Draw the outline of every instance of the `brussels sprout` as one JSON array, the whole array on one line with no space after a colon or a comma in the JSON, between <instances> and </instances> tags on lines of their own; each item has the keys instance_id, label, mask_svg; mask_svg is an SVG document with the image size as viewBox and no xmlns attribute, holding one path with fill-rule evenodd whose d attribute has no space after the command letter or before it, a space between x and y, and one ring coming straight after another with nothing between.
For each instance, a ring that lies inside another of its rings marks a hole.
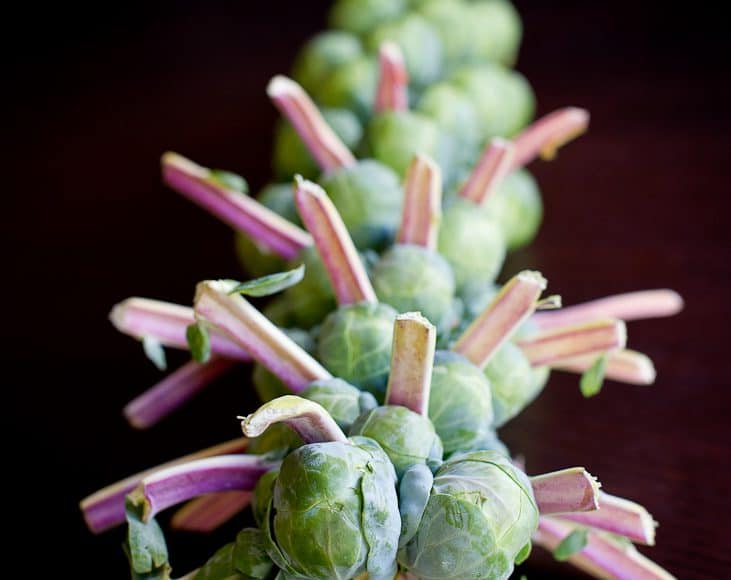
<instances>
[{"instance_id":1,"label":"brussels sprout","mask_svg":"<svg viewBox=\"0 0 731 580\"><path fill-rule=\"evenodd\" d=\"M270 577L274 565L265 550L263 533L259 529L247 528L237 534L235 543L227 544L217 551L198 571L194 576L194 580L234 580L265 579Z\"/></svg>"},{"instance_id":2,"label":"brussels sprout","mask_svg":"<svg viewBox=\"0 0 731 580\"><path fill-rule=\"evenodd\" d=\"M276 130L274 144L274 171L283 178L292 178L296 173L308 178L313 179L320 175L320 169L305 146L297 133L289 122L281 122ZM354 113L345 109L323 109L321 112L326 122L348 148L355 149L360 142L363 134L363 130L359 120ZM291 186L288 194L292 197Z\"/></svg>"},{"instance_id":3,"label":"brussels sprout","mask_svg":"<svg viewBox=\"0 0 731 580\"><path fill-rule=\"evenodd\" d=\"M490 429L485 431L481 437L470 443L470 445L453 453L449 458L453 458L462 453L467 453L477 451L492 451L497 452L507 457L511 457L509 450L505 444L499 438L494 430Z\"/></svg>"},{"instance_id":4,"label":"brussels sprout","mask_svg":"<svg viewBox=\"0 0 731 580\"><path fill-rule=\"evenodd\" d=\"M518 346L510 342L506 342L501 348L497 350L484 371L491 385L493 407L495 416L494 425L497 429L515 416L539 394L534 389L538 386L535 381L530 363Z\"/></svg>"},{"instance_id":5,"label":"brussels sprout","mask_svg":"<svg viewBox=\"0 0 731 580\"><path fill-rule=\"evenodd\" d=\"M252 512L255 521L260 528L263 528L269 506L273 495L274 485L279 474L279 470L275 469L267 472L260 477L254 489L252 499Z\"/></svg>"},{"instance_id":6,"label":"brussels sprout","mask_svg":"<svg viewBox=\"0 0 731 580\"><path fill-rule=\"evenodd\" d=\"M541 222L543 210L540 192L536 181L527 171L519 170L509 174L492 195L488 199L485 205L486 210L494 219L501 229L506 239L508 250L514 250L527 245L533 240L536 235Z\"/></svg>"},{"instance_id":7,"label":"brussels sprout","mask_svg":"<svg viewBox=\"0 0 731 580\"><path fill-rule=\"evenodd\" d=\"M338 0L331 9L329 20L330 24L333 28L345 30L360 35L365 35L382 23L396 18L406 10L407 4L405 0Z\"/></svg>"},{"instance_id":8,"label":"brussels sprout","mask_svg":"<svg viewBox=\"0 0 731 580\"><path fill-rule=\"evenodd\" d=\"M305 275L301 282L287 289L282 296L283 301L289 309L289 320L291 325L303 328L310 328L321 321L327 314L336 308L335 298L332 289L326 270L315 247L310 247L303 250L292 265L305 264Z\"/></svg>"},{"instance_id":9,"label":"brussels sprout","mask_svg":"<svg viewBox=\"0 0 731 580\"><path fill-rule=\"evenodd\" d=\"M355 113L362 120L368 119L372 113L373 109L378 78L378 66L374 57L362 57L347 64L339 66L320 86L312 91L313 98L324 107L348 109Z\"/></svg>"},{"instance_id":10,"label":"brussels sprout","mask_svg":"<svg viewBox=\"0 0 731 580\"><path fill-rule=\"evenodd\" d=\"M374 160L363 160L353 166L334 171L321 179L320 183L337 209L357 248L362 249L380 249L392 242L401 217L403 194L398 176L388 167Z\"/></svg>"},{"instance_id":11,"label":"brussels sprout","mask_svg":"<svg viewBox=\"0 0 731 580\"><path fill-rule=\"evenodd\" d=\"M531 535L537 529L539 515L530 482L526 475L513 466L509 459L497 452L484 451L460 455L444 463L434 475L433 485L415 535L399 552L399 563L409 572L421 578L463 579L470 578L495 580L507 578L513 570L516 559L522 560L530 547Z\"/></svg>"},{"instance_id":12,"label":"brussels sprout","mask_svg":"<svg viewBox=\"0 0 731 580\"><path fill-rule=\"evenodd\" d=\"M350 430L351 426L361 414L376 407L378 403L371 393L359 390L338 377L332 379L318 380L309 385L301 394L302 397L320 404L343 430Z\"/></svg>"},{"instance_id":13,"label":"brussels sprout","mask_svg":"<svg viewBox=\"0 0 731 580\"><path fill-rule=\"evenodd\" d=\"M437 253L420 246L399 244L394 246L385 253L373 269L372 278L373 287L380 301L390 305L400 312L418 311L435 324L439 331L447 330L451 321L455 285L454 276L448 263Z\"/></svg>"},{"instance_id":14,"label":"brussels sprout","mask_svg":"<svg viewBox=\"0 0 731 580\"><path fill-rule=\"evenodd\" d=\"M330 30L318 34L309 40L300 51L293 65L292 76L306 91L311 92L316 90L338 66L345 65L362 56L363 50L360 40L355 36L347 32Z\"/></svg>"},{"instance_id":15,"label":"brussels sprout","mask_svg":"<svg viewBox=\"0 0 731 580\"><path fill-rule=\"evenodd\" d=\"M482 371L459 354L439 350L436 354L432 377L429 405L429 416L437 433L442 441L445 455L475 445L476 441L481 440L490 428L493 421L493 411L490 384Z\"/></svg>"},{"instance_id":16,"label":"brussels sprout","mask_svg":"<svg viewBox=\"0 0 731 580\"><path fill-rule=\"evenodd\" d=\"M267 455L277 459L283 458L292 450L302 445L303 441L294 431L285 425L279 424L273 426L261 435L251 439L248 450L251 454L258 455ZM285 394L290 394L286 391Z\"/></svg>"},{"instance_id":17,"label":"brussels sprout","mask_svg":"<svg viewBox=\"0 0 731 580\"><path fill-rule=\"evenodd\" d=\"M458 64L473 61L475 52L474 41L470 33L478 27L477 23L470 21L472 11L471 7L461 0L428 0L421 2L418 8L419 13L428 20L437 32L442 44L446 66L452 67Z\"/></svg>"},{"instance_id":18,"label":"brussels sprout","mask_svg":"<svg viewBox=\"0 0 731 580\"><path fill-rule=\"evenodd\" d=\"M428 88L419 99L416 110L432 119L445 131L459 138L461 143L468 144L474 147L474 151L470 152L472 161L479 155L478 144L480 140L480 135L476 110L472 102L463 91L447 83L439 83Z\"/></svg>"},{"instance_id":19,"label":"brussels sprout","mask_svg":"<svg viewBox=\"0 0 731 580\"><path fill-rule=\"evenodd\" d=\"M400 520L395 486L396 476L392 465L379 445L368 438L354 437L349 443L331 442L310 444L299 448L285 458L275 483L267 515L264 519L267 552L274 562L288 575L310 578L353 578L366 572L371 579L392 579L396 572L395 558L400 530Z\"/></svg>"},{"instance_id":20,"label":"brussels sprout","mask_svg":"<svg viewBox=\"0 0 731 580\"><path fill-rule=\"evenodd\" d=\"M522 36L522 24L520 16L512 3L506 0L487 0L469 4L468 13L469 22L473 24L467 35L473 44L474 57L478 61L495 61L507 66L513 66L516 62Z\"/></svg>"},{"instance_id":21,"label":"brussels sprout","mask_svg":"<svg viewBox=\"0 0 731 580\"><path fill-rule=\"evenodd\" d=\"M362 389L370 391L379 400L383 399L390 365L393 325L397 312L391 307L385 304L360 303L342 307L328 315L320 329L317 347L317 359L333 374Z\"/></svg>"}]
</instances>

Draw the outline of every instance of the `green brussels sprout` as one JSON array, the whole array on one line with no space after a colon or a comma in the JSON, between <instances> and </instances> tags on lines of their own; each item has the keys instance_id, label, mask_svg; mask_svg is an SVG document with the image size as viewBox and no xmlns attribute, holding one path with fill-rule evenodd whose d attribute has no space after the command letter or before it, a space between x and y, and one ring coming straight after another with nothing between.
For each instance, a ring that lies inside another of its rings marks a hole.
<instances>
[{"instance_id":1,"label":"green brussels sprout","mask_svg":"<svg viewBox=\"0 0 731 580\"><path fill-rule=\"evenodd\" d=\"M257 482L252 495L252 511L254 520L260 528L264 528L264 524L272 497L275 483L280 471L275 469L267 472L262 475Z\"/></svg>"},{"instance_id":2,"label":"green brussels sprout","mask_svg":"<svg viewBox=\"0 0 731 580\"><path fill-rule=\"evenodd\" d=\"M500 227L507 242L508 250L514 250L527 245L533 240L537 233L542 219L543 209L541 195L535 179L526 170L519 170L509 174L492 195L488 199L485 205L486 211L492 215L495 221Z\"/></svg>"},{"instance_id":3,"label":"green brussels sprout","mask_svg":"<svg viewBox=\"0 0 731 580\"><path fill-rule=\"evenodd\" d=\"M321 179L320 184L326 191L342 218L357 248L362 250L369 249L381 249L391 243L400 222L403 200L403 193L398 176L388 167L374 160L363 160L351 167L343 168L332 172Z\"/></svg>"},{"instance_id":4,"label":"green brussels sprout","mask_svg":"<svg viewBox=\"0 0 731 580\"><path fill-rule=\"evenodd\" d=\"M270 577L274 565L265 550L263 533L259 529L247 528L238 533L235 543L227 544L218 550L198 571L194 576L194 580L262 580Z\"/></svg>"},{"instance_id":5,"label":"green brussels sprout","mask_svg":"<svg viewBox=\"0 0 731 580\"><path fill-rule=\"evenodd\" d=\"M501 230L487 211L468 200L456 199L444 212L439 232L438 245L439 253L451 264L459 292L468 282L491 282L496 278L503 264L506 253L505 241Z\"/></svg>"},{"instance_id":6,"label":"green brussels sprout","mask_svg":"<svg viewBox=\"0 0 731 580\"><path fill-rule=\"evenodd\" d=\"M477 28L477 23L471 21L471 7L462 0L429 0L420 2L418 9L419 13L433 25L439 36L442 45L447 68L459 64L474 61L474 40L470 33Z\"/></svg>"},{"instance_id":7,"label":"green brussels sprout","mask_svg":"<svg viewBox=\"0 0 731 580\"><path fill-rule=\"evenodd\" d=\"M394 19L404 12L407 6L406 0L338 0L331 9L329 20L330 26L334 28L344 30L360 35L365 35L381 24Z\"/></svg>"},{"instance_id":8,"label":"green brussels sprout","mask_svg":"<svg viewBox=\"0 0 731 580\"><path fill-rule=\"evenodd\" d=\"M400 520L396 488L396 474L387 456L374 440L354 436L349 443L331 442L310 444L299 448L285 458L275 483L263 529L268 554L285 574L316 579L353 578L366 572L372 580L392 579L396 572L396 555L400 530Z\"/></svg>"},{"instance_id":9,"label":"green brussels sprout","mask_svg":"<svg viewBox=\"0 0 731 580\"><path fill-rule=\"evenodd\" d=\"M373 110L378 79L378 64L374 58L364 56L349 63L339 66L333 72L321 86L311 92L311 96L323 107L347 109L352 111L363 121L368 119L371 115Z\"/></svg>"},{"instance_id":10,"label":"green brussels sprout","mask_svg":"<svg viewBox=\"0 0 731 580\"><path fill-rule=\"evenodd\" d=\"M305 264L305 274L303 279L297 284L287 289L282 295L282 299L289 309L289 322L294 326L302 328L310 328L321 321L327 314L336 308L335 298L327 272L316 248L312 246L304 249L289 267L294 267L300 264Z\"/></svg>"},{"instance_id":11,"label":"green brussels sprout","mask_svg":"<svg viewBox=\"0 0 731 580\"><path fill-rule=\"evenodd\" d=\"M455 280L450 266L439 254L420 246L399 244L393 246L384 253L372 272L372 281L374 289L379 300L392 306L399 312L420 312L437 327L439 332L447 330L452 320L452 307L455 291Z\"/></svg>"},{"instance_id":12,"label":"green brussels sprout","mask_svg":"<svg viewBox=\"0 0 731 580\"><path fill-rule=\"evenodd\" d=\"M280 459L287 455L290 451L302 445L303 441L299 435L290 428L283 424L276 424L257 437L251 439L248 448L249 453L257 455L268 455L275 459ZM290 394L288 391L283 394Z\"/></svg>"},{"instance_id":13,"label":"green brussels sprout","mask_svg":"<svg viewBox=\"0 0 731 580\"><path fill-rule=\"evenodd\" d=\"M363 413L376 407L378 403L371 393L360 390L339 378L334 378L314 381L301 393L302 397L320 404L330 415L342 430L348 431L359 416Z\"/></svg>"},{"instance_id":14,"label":"green brussels sprout","mask_svg":"<svg viewBox=\"0 0 731 580\"><path fill-rule=\"evenodd\" d=\"M472 25L465 34L472 43L475 60L480 61L495 61L507 66L513 66L516 61L522 37L522 24L520 16L512 3L506 0L485 0L471 3L468 8L468 15L469 21Z\"/></svg>"},{"instance_id":15,"label":"green brussels sprout","mask_svg":"<svg viewBox=\"0 0 731 580\"><path fill-rule=\"evenodd\" d=\"M317 358L330 372L348 382L375 395L381 402L385 393L386 381L389 373L394 322L397 312L390 306L383 304L360 303L342 307L328 315L320 329L317 346Z\"/></svg>"},{"instance_id":16,"label":"green brussels sprout","mask_svg":"<svg viewBox=\"0 0 731 580\"><path fill-rule=\"evenodd\" d=\"M351 33L335 30L329 30L318 34L309 40L300 51L293 65L292 76L307 92L315 91L337 67L348 64L363 55L363 48L359 39Z\"/></svg>"},{"instance_id":17,"label":"green brussels sprout","mask_svg":"<svg viewBox=\"0 0 731 580\"><path fill-rule=\"evenodd\" d=\"M350 435L359 435L375 439L387 454L395 469L399 480L408 468L416 464L438 465L442 458L442 443L435 431L433 424L429 419L402 406L387 405L374 408L360 415L350 429Z\"/></svg>"},{"instance_id":18,"label":"green brussels sprout","mask_svg":"<svg viewBox=\"0 0 731 580\"><path fill-rule=\"evenodd\" d=\"M321 173L319 168L293 127L290 123L282 121L277 128L274 141L274 171L283 178L290 178L297 174L309 179L316 179ZM355 149L360 142L363 135L363 129L356 115L347 109L321 109L324 119L346 146L351 149ZM291 191L290 185L290 197L293 197Z\"/></svg>"},{"instance_id":19,"label":"green brussels sprout","mask_svg":"<svg viewBox=\"0 0 731 580\"><path fill-rule=\"evenodd\" d=\"M506 342L495 353L485 369L485 375L490 381L495 419L494 426L498 428L514 417L537 396L538 392L534 390L536 385L530 363L520 348L511 342Z\"/></svg>"},{"instance_id":20,"label":"green brussels sprout","mask_svg":"<svg viewBox=\"0 0 731 580\"><path fill-rule=\"evenodd\" d=\"M448 456L458 450L472 446L490 430L493 420L493 411L490 384L481 370L459 354L447 351L437 351L434 362L429 403L429 417L443 444L444 454Z\"/></svg>"},{"instance_id":21,"label":"green brussels sprout","mask_svg":"<svg viewBox=\"0 0 731 580\"><path fill-rule=\"evenodd\" d=\"M477 451L492 451L497 452L507 457L511 457L509 450L505 444L499 438L497 434L493 429L490 429L485 431L481 437L471 442L469 446L463 449L457 451L450 456L449 459L456 457L459 453L467 453Z\"/></svg>"},{"instance_id":22,"label":"green brussels sprout","mask_svg":"<svg viewBox=\"0 0 731 580\"><path fill-rule=\"evenodd\" d=\"M539 514L530 483L526 475L512 465L508 458L498 452L482 451L457 456L445 462L434 475L433 485L415 533L399 551L398 560L405 570L421 578L459 579L468 578L491 580L508 578L516 561L523 561L530 548L531 536L537 527Z\"/></svg>"},{"instance_id":23,"label":"green brussels sprout","mask_svg":"<svg viewBox=\"0 0 731 580\"><path fill-rule=\"evenodd\" d=\"M428 88L423 94L417 103L416 110L432 119L445 131L459 138L461 143L468 144L476 148L471 154L475 159L479 154L478 145L481 139L479 130L477 112L472 102L463 91L447 83L438 83Z\"/></svg>"}]
</instances>

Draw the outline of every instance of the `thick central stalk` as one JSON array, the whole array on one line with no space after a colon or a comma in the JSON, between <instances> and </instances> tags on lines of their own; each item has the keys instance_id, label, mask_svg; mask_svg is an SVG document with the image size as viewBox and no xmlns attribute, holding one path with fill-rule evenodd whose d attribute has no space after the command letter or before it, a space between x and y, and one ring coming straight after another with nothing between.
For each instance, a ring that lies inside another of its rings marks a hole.
<instances>
[{"instance_id":1,"label":"thick central stalk","mask_svg":"<svg viewBox=\"0 0 731 580\"><path fill-rule=\"evenodd\" d=\"M441 217L441 203L442 197L441 172L438 165L426 155L419 154L415 156L408 168L406 176L404 198L404 204L401 223L397 236L397 243L418 245L431 250L436 250L437 244L439 224Z\"/></svg>"}]
</instances>

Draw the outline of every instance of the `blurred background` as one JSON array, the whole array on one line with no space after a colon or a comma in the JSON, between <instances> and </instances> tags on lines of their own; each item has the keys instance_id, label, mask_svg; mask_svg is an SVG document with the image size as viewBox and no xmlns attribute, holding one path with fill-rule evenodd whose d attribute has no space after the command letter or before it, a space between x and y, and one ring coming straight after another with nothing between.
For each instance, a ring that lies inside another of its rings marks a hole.
<instances>
[{"instance_id":1,"label":"blurred background","mask_svg":"<svg viewBox=\"0 0 731 580\"><path fill-rule=\"evenodd\" d=\"M2 212L5 271L5 388L9 399L10 463L6 465L15 549L38 560L23 560L47 572L63 570L78 578L127 578L120 530L95 538L85 529L76 503L85 495L128 474L239 434L236 416L254 407L244 367L202 394L195 403L146 433L129 429L119 411L128 400L161 378L137 343L116 333L106 318L111 305L133 294L190 304L196 281L211 277L242 277L232 249L232 232L160 183L159 156L171 148L207 165L229 169L244 175L255 190L269 179L274 111L263 90L271 75L287 71L304 39L323 28L329 2L135 1L89 6L69 3L22 7L16 22L31 23L6 36L11 96L6 176L10 175L10 209ZM529 473L579 464L600 476L606 490L642 502L660 523L657 547L642 550L680 578L727 577L731 561L728 553L730 404L728 357L731 287L729 219L729 84L723 19L696 5L680 7L664 2L547 2L515 0L524 20L525 35L518 66L537 92L539 115L566 104L587 107L593 115L589 134L560 152L557 162L533 165L544 194L545 221L534 245L512 257L506 273L528 266L542 270L566 304L631 289L671 287L687 298L687 309L677 318L631 323L629 345L652 356L660 373L654 387L637 387L608 383L597 398L582 400L576 377L555 375L539 400L501 433L511 449L526 456ZM168 545L178 574L197 566L241 524L235 524L213 539L170 533ZM582 576L537 549L522 571L530 578ZM171 367L185 360L171 352Z\"/></svg>"}]
</instances>

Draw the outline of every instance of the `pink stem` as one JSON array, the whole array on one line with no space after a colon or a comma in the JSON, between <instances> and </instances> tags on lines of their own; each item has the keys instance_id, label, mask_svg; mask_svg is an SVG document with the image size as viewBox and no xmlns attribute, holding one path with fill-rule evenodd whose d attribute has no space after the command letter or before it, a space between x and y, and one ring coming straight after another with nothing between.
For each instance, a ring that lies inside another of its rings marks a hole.
<instances>
[{"instance_id":1,"label":"pink stem","mask_svg":"<svg viewBox=\"0 0 731 580\"><path fill-rule=\"evenodd\" d=\"M623 348L626 343L626 327L623 321L618 320L606 319L553 329L548 331L544 331L519 341L519 345L534 367L548 365L559 364L565 360L582 355L599 355Z\"/></svg>"},{"instance_id":2,"label":"pink stem","mask_svg":"<svg viewBox=\"0 0 731 580\"><path fill-rule=\"evenodd\" d=\"M605 369L605 378L620 382L638 385L648 385L653 383L656 377L656 371L651 359L642 353L626 349L622 349L609 353ZM596 355L585 355L562 360L552 366L552 369L582 374L596 362Z\"/></svg>"},{"instance_id":3,"label":"pink stem","mask_svg":"<svg viewBox=\"0 0 731 580\"><path fill-rule=\"evenodd\" d=\"M577 467L531 477L531 483L539 510L542 515L571 512L582 512L599 509L599 489L600 485L594 477L583 468Z\"/></svg>"},{"instance_id":4,"label":"pink stem","mask_svg":"<svg viewBox=\"0 0 731 580\"><path fill-rule=\"evenodd\" d=\"M376 113L382 113L388 111L403 111L408 110L408 85L409 79L402 52L398 45L392 42L384 42L379 48L379 77L374 106Z\"/></svg>"},{"instance_id":5,"label":"pink stem","mask_svg":"<svg viewBox=\"0 0 731 580\"><path fill-rule=\"evenodd\" d=\"M298 179L295 191L295 199L301 219L313 236L320 256L330 279L338 304L343 305L361 302L376 303L377 299L364 267L351 238L336 208L321 187L307 180Z\"/></svg>"},{"instance_id":6,"label":"pink stem","mask_svg":"<svg viewBox=\"0 0 731 580\"><path fill-rule=\"evenodd\" d=\"M459 196L480 205L484 204L492 193L510 171L514 155L514 147L512 143L500 138L494 138L486 148L479 161L473 170L468 179L459 191Z\"/></svg>"},{"instance_id":7,"label":"pink stem","mask_svg":"<svg viewBox=\"0 0 731 580\"><path fill-rule=\"evenodd\" d=\"M300 85L285 76L275 76L270 82L267 88L267 93L275 105L294 127L301 139L320 167L325 173L344 167L348 167L356 164L356 159L335 133L328 125L315 105Z\"/></svg>"},{"instance_id":8,"label":"pink stem","mask_svg":"<svg viewBox=\"0 0 731 580\"><path fill-rule=\"evenodd\" d=\"M204 533L210 533L233 518L247 507L251 502L252 492L233 490L202 496L192 500L176 512L172 518L171 525L173 529L191 532Z\"/></svg>"},{"instance_id":9,"label":"pink stem","mask_svg":"<svg viewBox=\"0 0 731 580\"><path fill-rule=\"evenodd\" d=\"M676 314L682 310L684 305L682 297L674 291L665 289L632 292L611 296L556 310L535 313L532 320L542 329L548 329L581 322L600 317L608 317L621 319L626 321L671 316Z\"/></svg>"},{"instance_id":10,"label":"pink stem","mask_svg":"<svg viewBox=\"0 0 731 580\"><path fill-rule=\"evenodd\" d=\"M514 138L515 153L510 170L514 170L525 166L539 156L546 161L554 158L559 148L584 133L588 129L589 121L589 112L583 109L572 107L567 107L555 111L543 117L529 126Z\"/></svg>"},{"instance_id":11,"label":"pink stem","mask_svg":"<svg viewBox=\"0 0 731 580\"><path fill-rule=\"evenodd\" d=\"M479 368L484 368L497 350L509 339L511 335L535 310L538 299L546 286L546 281L540 273L532 271L523 271L510 280L487 307L462 334L452 348L456 352L463 355Z\"/></svg>"},{"instance_id":12,"label":"pink stem","mask_svg":"<svg viewBox=\"0 0 731 580\"><path fill-rule=\"evenodd\" d=\"M182 406L217 378L224 374L234 366L235 362L229 359L213 357L207 363L201 364L194 361L188 362L151 388L141 394L125 406L123 413L131 425L138 429L147 429L172 413Z\"/></svg>"},{"instance_id":13,"label":"pink stem","mask_svg":"<svg viewBox=\"0 0 731 580\"><path fill-rule=\"evenodd\" d=\"M401 223L397 238L397 243L418 245L431 250L436 250L439 224L441 217L441 201L442 197L441 172L438 165L425 155L418 154L413 159L407 171L406 178L404 204Z\"/></svg>"},{"instance_id":14,"label":"pink stem","mask_svg":"<svg viewBox=\"0 0 731 580\"><path fill-rule=\"evenodd\" d=\"M248 441L244 438L240 438L205 449L133 475L98 491L81 501L80 506L89 529L94 533L101 533L125 521L125 511L124 498L129 493L146 477L160 470L199 459L220 455L235 453L242 453L246 448Z\"/></svg>"},{"instance_id":15,"label":"pink stem","mask_svg":"<svg viewBox=\"0 0 731 580\"><path fill-rule=\"evenodd\" d=\"M241 347L250 352L252 357L281 379L293 391L298 393L315 380L330 378L330 373L239 294L229 295L233 283L226 281L205 281L198 284L195 299L195 312L197 317L205 321L237 342Z\"/></svg>"},{"instance_id":16,"label":"pink stem","mask_svg":"<svg viewBox=\"0 0 731 580\"><path fill-rule=\"evenodd\" d=\"M142 298L132 297L114 306L110 314L110 320L117 330L139 340L147 336L157 339L162 345L175 348L188 349L186 330L188 326L195 323L195 316L192 308L166 302ZM222 356L242 361L251 361L251 356L238 345L220 334L211 331L211 351Z\"/></svg>"},{"instance_id":17,"label":"pink stem","mask_svg":"<svg viewBox=\"0 0 731 580\"><path fill-rule=\"evenodd\" d=\"M177 154L169 152L162 156L163 180L171 187L202 207L235 229L245 233L258 243L265 246L286 260L295 258L302 249L313 244L310 236L300 228L264 206L252 198L239 192L229 189L217 181L210 178L210 171Z\"/></svg>"}]
</instances>

